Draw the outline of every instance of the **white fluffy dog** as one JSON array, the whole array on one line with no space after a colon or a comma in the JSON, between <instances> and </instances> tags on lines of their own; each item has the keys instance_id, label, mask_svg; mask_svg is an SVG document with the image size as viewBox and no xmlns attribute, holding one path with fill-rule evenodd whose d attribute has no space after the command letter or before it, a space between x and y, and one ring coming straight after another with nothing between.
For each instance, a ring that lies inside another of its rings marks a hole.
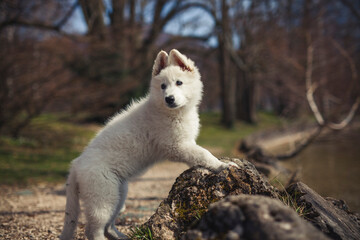
<instances>
[{"instance_id":1,"label":"white fluffy dog","mask_svg":"<svg viewBox=\"0 0 360 240\"><path fill-rule=\"evenodd\" d=\"M128 107L128 109L114 116L89 144L81 155L73 161L67 183L67 197L64 227L60 239L71 239L75 231L80 210L79 199L83 200L87 222L85 232L88 239L100 240L105 238L116 239L127 236L117 231L114 225L114 221L120 210L124 205L128 188L128 181L141 173L154 163L167 159L184 162L191 166L198 165L217 171L224 169L233 164L224 163L220 161L205 149L197 145L195 141L199 131L199 124L198 107L201 100L203 87L198 70L192 61L173 48L168 57L166 52L160 50L154 63L149 94L144 98Z\"/></svg>"}]
</instances>

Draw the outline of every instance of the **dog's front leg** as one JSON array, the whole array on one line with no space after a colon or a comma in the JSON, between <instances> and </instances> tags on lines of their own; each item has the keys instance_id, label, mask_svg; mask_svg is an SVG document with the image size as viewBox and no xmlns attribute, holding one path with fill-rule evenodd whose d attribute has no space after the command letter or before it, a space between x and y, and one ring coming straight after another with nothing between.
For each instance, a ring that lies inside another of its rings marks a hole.
<instances>
[{"instance_id":1,"label":"dog's front leg","mask_svg":"<svg viewBox=\"0 0 360 240\"><path fill-rule=\"evenodd\" d=\"M170 156L172 160L177 161L184 162L191 166L199 165L206 168L216 171L220 171L231 166L238 166L234 163L226 163L222 162L210 153L209 151L195 143L186 143L177 146L173 152L173 156Z\"/></svg>"}]
</instances>

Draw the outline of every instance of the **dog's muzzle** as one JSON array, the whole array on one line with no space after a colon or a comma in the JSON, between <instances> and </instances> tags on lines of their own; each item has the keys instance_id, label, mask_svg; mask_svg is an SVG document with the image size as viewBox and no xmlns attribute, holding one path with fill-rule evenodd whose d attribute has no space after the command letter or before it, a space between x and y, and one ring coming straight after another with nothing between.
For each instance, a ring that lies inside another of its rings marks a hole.
<instances>
[{"instance_id":1,"label":"dog's muzzle","mask_svg":"<svg viewBox=\"0 0 360 240\"><path fill-rule=\"evenodd\" d=\"M165 97L165 101L169 107L174 108L176 107L175 100L174 96L173 95L169 95L171 96Z\"/></svg>"}]
</instances>

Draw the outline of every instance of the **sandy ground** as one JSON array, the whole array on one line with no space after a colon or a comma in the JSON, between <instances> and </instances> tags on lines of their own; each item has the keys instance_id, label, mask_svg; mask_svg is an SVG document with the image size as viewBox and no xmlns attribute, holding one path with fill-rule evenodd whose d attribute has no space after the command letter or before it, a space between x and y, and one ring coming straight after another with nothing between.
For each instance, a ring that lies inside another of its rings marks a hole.
<instances>
[{"instance_id":1,"label":"sandy ground","mask_svg":"<svg viewBox=\"0 0 360 240\"><path fill-rule=\"evenodd\" d=\"M40 184L35 186L30 186L25 189L10 187L0 187L0 239L56 239L60 235L63 223L65 203L65 197L64 184L58 185ZM129 191L126 203L126 209L118 218L116 224L118 229L126 234L130 232L131 227L136 226L146 221L154 212L160 203L167 195L177 176L188 168L185 164L168 162L164 162L157 165L150 169L141 177L132 181L129 185ZM84 234L85 217L81 214L77 232L77 239L85 239Z\"/></svg>"}]
</instances>

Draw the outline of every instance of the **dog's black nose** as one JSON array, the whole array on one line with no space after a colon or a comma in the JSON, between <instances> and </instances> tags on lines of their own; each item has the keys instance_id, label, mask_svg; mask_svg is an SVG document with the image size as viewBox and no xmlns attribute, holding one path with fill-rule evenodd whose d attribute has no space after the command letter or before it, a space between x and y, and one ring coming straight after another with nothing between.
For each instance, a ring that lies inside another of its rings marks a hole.
<instances>
[{"instance_id":1,"label":"dog's black nose","mask_svg":"<svg viewBox=\"0 0 360 240\"><path fill-rule=\"evenodd\" d=\"M170 95L171 96L165 97L165 102L170 105L173 104L174 104L175 100L174 96Z\"/></svg>"}]
</instances>

